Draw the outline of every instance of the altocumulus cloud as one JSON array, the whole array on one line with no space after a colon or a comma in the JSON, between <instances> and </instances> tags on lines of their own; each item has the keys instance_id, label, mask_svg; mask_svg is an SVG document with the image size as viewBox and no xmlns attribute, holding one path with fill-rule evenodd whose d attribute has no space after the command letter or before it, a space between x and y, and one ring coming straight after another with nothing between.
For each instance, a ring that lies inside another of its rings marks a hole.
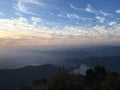
<instances>
[{"instance_id":1,"label":"altocumulus cloud","mask_svg":"<svg viewBox=\"0 0 120 90\"><path fill-rule=\"evenodd\" d=\"M33 17L31 18L32 24L28 19L22 17L15 19L0 19L0 45L35 45L46 45L53 44L51 45L61 44L65 44L65 40L67 44L71 44L71 42L72 40L74 45L75 43L80 44L82 43L83 44L88 42L92 40L94 43L97 42L101 41L102 42L109 41L111 42L116 41L120 41L120 25L116 23L111 22L110 25L110 27L97 25L96 26L88 27L90 28L86 27L78 26L80 27L66 26L61 29L62 30L53 29L48 27L42 26L44 27L36 27L37 23L40 22L45 22L38 18Z\"/></svg>"},{"instance_id":2,"label":"altocumulus cloud","mask_svg":"<svg viewBox=\"0 0 120 90\"><path fill-rule=\"evenodd\" d=\"M101 0L96 3L94 3L95 0L83 2L78 0L77 1L73 0L21 0L1 0L0 3L1 3L0 12L0 45L53 45L60 44L58 45L78 44L78 45L86 43L95 43L120 42L120 24L119 19L120 21L119 12L119 7L118 3L113 3L115 2L111 1L107 5L109 6L105 7L101 6L104 1ZM110 3L112 3L114 9L110 9L106 7L110 7L111 7ZM115 1L118 2L120 1Z\"/></svg>"}]
</instances>

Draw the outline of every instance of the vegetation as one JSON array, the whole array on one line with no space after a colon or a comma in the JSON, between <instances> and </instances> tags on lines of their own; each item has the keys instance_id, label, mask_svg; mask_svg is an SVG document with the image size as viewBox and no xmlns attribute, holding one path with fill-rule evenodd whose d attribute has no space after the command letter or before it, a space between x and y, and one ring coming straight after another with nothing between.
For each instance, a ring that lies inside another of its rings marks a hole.
<instances>
[{"instance_id":1,"label":"vegetation","mask_svg":"<svg viewBox=\"0 0 120 90\"><path fill-rule=\"evenodd\" d=\"M67 71L65 71L65 70L61 72L57 75L47 80L43 79L45 80L34 82L33 85L31 87L27 87L20 90L120 90L120 74L115 72L110 72L112 73L107 72L104 67L98 66L95 67L95 68L87 70L86 72L86 76L76 75L72 74Z\"/></svg>"}]
</instances>

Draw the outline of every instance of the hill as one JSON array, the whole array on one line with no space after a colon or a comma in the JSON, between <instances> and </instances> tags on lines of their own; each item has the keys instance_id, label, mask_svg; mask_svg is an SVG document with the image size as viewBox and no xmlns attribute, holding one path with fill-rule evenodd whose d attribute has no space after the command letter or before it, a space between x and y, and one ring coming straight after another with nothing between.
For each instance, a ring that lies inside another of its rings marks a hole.
<instances>
[{"instance_id":1,"label":"hill","mask_svg":"<svg viewBox=\"0 0 120 90\"><path fill-rule=\"evenodd\" d=\"M63 60L64 64L70 67L70 66L73 67L71 66L75 67L79 67L81 63L82 64L85 64L93 67L94 66L98 65L103 66L108 70L111 71L115 71L120 72L120 56L105 56L101 57L91 56L93 57L83 58L68 58Z\"/></svg>"},{"instance_id":2,"label":"hill","mask_svg":"<svg viewBox=\"0 0 120 90\"><path fill-rule=\"evenodd\" d=\"M47 78L51 76L56 74L58 71L58 67L54 66L50 64L45 64L47 65L33 66L26 66L22 68L16 69L0 69L0 90L16 90L14 89L22 86L27 83L29 83L35 80L41 80L45 78Z\"/></svg>"},{"instance_id":3,"label":"hill","mask_svg":"<svg viewBox=\"0 0 120 90\"><path fill-rule=\"evenodd\" d=\"M37 82L32 83L34 84L28 87L29 86L27 86L20 89L21 90L119 90L120 88L120 74L115 72L111 72L105 71L107 70L103 67L99 66L96 66L92 69L88 69L86 72L86 76L82 76L79 74L69 73L68 71L64 70L63 71L59 73L55 76L49 79L40 81L36 83Z\"/></svg>"}]
</instances>

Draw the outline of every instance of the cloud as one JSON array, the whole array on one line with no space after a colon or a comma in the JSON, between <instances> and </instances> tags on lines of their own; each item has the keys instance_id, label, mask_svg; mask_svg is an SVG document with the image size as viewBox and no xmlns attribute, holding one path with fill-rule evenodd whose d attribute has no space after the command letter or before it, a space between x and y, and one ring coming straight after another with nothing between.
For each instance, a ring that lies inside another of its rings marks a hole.
<instances>
[{"instance_id":1,"label":"cloud","mask_svg":"<svg viewBox=\"0 0 120 90\"><path fill-rule=\"evenodd\" d=\"M83 10L79 8L78 8L71 4L70 3L70 7L73 9L78 10Z\"/></svg>"},{"instance_id":2,"label":"cloud","mask_svg":"<svg viewBox=\"0 0 120 90\"><path fill-rule=\"evenodd\" d=\"M98 10L94 8L93 7L91 4L87 4L86 8L80 8L76 7L72 4L70 4L70 7L75 10L82 11L82 13L87 12L91 13L95 15L96 15L97 18L98 15L102 18L98 18L101 22L105 21L102 19L106 19L101 17L105 17L108 16L113 17L113 14L109 13L106 12L102 10Z\"/></svg>"},{"instance_id":3,"label":"cloud","mask_svg":"<svg viewBox=\"0 0 120 90\"><path fill-rule=\"evenodd\" d=\"M58 17L66 18L71 19L77 20L75 21L77 22L74 21L74 24L78 24L78 22L77 21L80 20L84 21L85 22L91 21L91 18L82 17L76 14L69 14L71 13L67 14L68 13L64 14L65 13L61 14L57 14Z\"/></svg>"},{"instance_id":4,"label":"cloud","mask_svg":"<svg viewBox=\"0 0 120 90\"><path fill-rule=\"evenodd\" d=\"M116 13L120 14L120 9L119 9L115 11L117 12Z\"/></svg>"},{"instance_id":5,"label":"cloud","mask_svg":"<svg viewBox=\"0 0 120 90\"><path fill-rule=\"evenodd\" d=\"M91 4L89 4L85 7L87 8L80 8L73 6L75 5L70 4L70 7L75 10L84 11L91 13L97 14L95 13L97 13L95 9L93 8Z\"/></svg>"},{"instance_id":6,"label":"cloud","mask_svg":"<svg viewBox=\"0 0 120 90\"><path fill-rule=\"evenodd\" d=\"M58 17L62 17L66 18L68 16L65 14L57 14Z\"/></svg>"},{"instance_id":7,"label":"cloud","mask_svg":"<svg viewBox=\"0 0 120 90\"><path fill-rule=\"evenodd\" d=\"M97 16L96 15L96 19L97 19L102 23L104 23L105 19L105 18Z\"/></svg>"},{"instance_id":8,"label":"cloud","mask_svg":"<svg viewBox=\"0 0 120 90\"><path fill-rule=\"evenodd\" d=\"M10 44L15 45L15 44L20 45L27 45L36 43L34 42L38 43L40 42L42 43L48 39L52 38L51 34L52 34L53 31L47 30L46 30L43 28L38 28L33 24L36 23L37 23L39 19L33 17L32 19L33 23L31 25L30 23L26 18L20 17L22 18L14 19L0 19L0 36L1 42L0 40L1 45L3 44L8 45L6 44L12 45Z\"/></svg>"},{"instance_id":9,"label":"cloud","mask_svg":"<svg viewBox=\"0 0 120 90\"><path fill-rule=\"evenodd\" d=\"M90 4L88 4L85 10L89 12L93 12L94 10Z\"/></svg>"},{"instance_id":10,"label":"cloud","mask_svg":"<svg viewBox=\"0 0 120 90\"><path fill-rule=\"evenodd\" d=\"M4 16L5 14L2 12L0 12L0 16Z\"/></svg>"},{"instance_id":11,"label":"cloud","mask_svg":"<svg viewBox=\"0 0 120 90\"><path fill-rule=\"evenodd\" d=\"M101 10L99 12L104 16L106 16L111 15Z\"/></svg>"},{"instance_id":12,"label":"cloud","mask_svg":"<svg viewBox=\"0 0 120 90\"><path fill-rule=\"evenodd\" d=\"M15 6L14 7L15 10L17 10L17 12L28 14L35 15L35 13L29 11L28 9L29 8L25 6L23 0L19 0ZM17 13L17 15L18 15L18 14Z\"/></svg>"},{"instance_id":13,"label":"cloud","mask_svg":"<svg viewBox=\"0 0 120 90\"><path fill-rule=\"evenodd\" d=\"M110 17L114 16L110 13L108 13L102 10L98 10L94 8L93 8L91 4L88 4L85 9L86 12L92 13L96 15L100 15L101 17L101 15L105 17L106 16L110 16Z\"/></svg>"},{"instance_id":14,"label":"cloud","mask_svg":"<svg viewBox=\"0 0 120 90\"><path fill-rule=\"evenodd\" d=\"M60 17L72 19L80 19L80 17L76 14L72 14L64 13L66 14L62 13L64 14L57 14L58 17Z\"/></svg>"},{"instance_id":15,"label":"cloud","mask_svg":"<svg viewBox=\"0 0 120 90\"><path fill-rule=\"evenodd\" d=\"M94 43L97 41L98 42L105 42L109 41L111 42L116 41L120 41L120 25L113 25L114 24L116 23L112 22L111 23L112 27L114 27L115 28L111 28L111 26L107 27L108 26L102 26L98 25L89 27L90 28L82 26L77 27L69 26L62 27L62 28L58 30L57 28L51 29L53 28L43 26L39 26L40 24L38 23L45 23L45 21L44 21L40 18L33 17L29 18L30 20L27 19L23 17L21 17L16 19L15 18L9 19L0 19L0 45L51 45L49 44L53 45L60 44L58 45L73 44L82 44L87 43L90 41ZM72 17L76 18L73 14L73 17L71 14L70 18Z\"/></svg>"},{"instance_id":16,"label":"cloud","mask_svg":"<svg viewBox=\"0 0 120 90\"><path fill-rule=\"evenodd\" d=\"M85 11L96 14L99 13L92 7L91 3L90 5L89 3L85 9Z\"/></svg>"},{"instance_id":17,"label":"cloud","mask_svg":"<svg viewBox=\"0 0 120 90\"><path fill-rule=\"evenodd\" d=\"M45 5L47 4L41 3L37 0L22 0L26 3L29 3L37 5Z\"/></svg>"},{"instance_id":18,"label":"cloud","mask_svg":"<svg viewBox=\"0 0 120 90\"><path fill-rule=\"evenodd\" d=\"M14 4L13 8L18 12L16 14L21 16L21 13L29 14L34 15L38 15L38 14L31 11L30 10L31 7L28 7L27 3L28 4L32 4L42 6L46 5L46 4L38 2L37 0L18 0L16 4Z\"/></svg>"},{"instance_id":19,"label":"cloud","mask_svg":"<svg viewBox=\"0 0 120 90\"><path fill-rule=\"evenodd\" d=\"M74 14L67 14L67 17L70 18L80 19L80 17L78 15Z\"/></svg>"},{"instance_id":20,"label":"cloud","mask_svg":"<svg viewBox=\"0 0 120 90\"><path fill-rule=\"evenodd\" d=\"M31 17L32 23L34 25L39 25L37 24L43 20L41 18Z\"/></svg>"},{"instance_id":21,"label":"cloud","mask_svg":"<svg viewBox=\"0 0 120 90\"><path fill-rule=\"evenodd\" d=\"M109 13L104 12L101 10L99 11L93 8L91 4L89 4L85 7L87 8L81 8L75 7L75 6L71 4L70 7L75 10L83 11L95 14L96 15L100 15L101 14L105 16L109 15L107 14Z\"/></svg>"},{"instance_id":22,"label":"cloud","mask_svg":"<svg viewBox=\"0 0 120 90\"><path fill-rule=\"evenodd\" d=\"M118 24L114 21L107 23L111 26L116 25Z\"/></svg>"}]
</instances>

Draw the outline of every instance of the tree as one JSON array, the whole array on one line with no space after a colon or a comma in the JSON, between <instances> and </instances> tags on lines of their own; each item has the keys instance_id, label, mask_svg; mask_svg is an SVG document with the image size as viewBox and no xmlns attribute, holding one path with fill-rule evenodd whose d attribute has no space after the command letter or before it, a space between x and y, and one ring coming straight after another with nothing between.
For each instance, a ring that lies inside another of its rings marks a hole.
<instances>
[{"instance_id":1,"label":"tree","mask_svg":"<svg viewBox=\"0 0 120 90\"><path fill-rule=\"evenodd\" d=\"M94 73L93 69L88 69L86 72L86 76L89 80L93 80L95 77L95 71Z\"/></svg>"},{"instance_id":2,"label":"tree","mask_svg":"<svg viewBox=\"0 0 120 90\"><path fill-rule=\"evenodd\" d=\"M104 79L106 77L107 73L106 69L104 67L100 66L95 66L94 70L96 78L99 79Z\"/></svg>"}]
</instances>

